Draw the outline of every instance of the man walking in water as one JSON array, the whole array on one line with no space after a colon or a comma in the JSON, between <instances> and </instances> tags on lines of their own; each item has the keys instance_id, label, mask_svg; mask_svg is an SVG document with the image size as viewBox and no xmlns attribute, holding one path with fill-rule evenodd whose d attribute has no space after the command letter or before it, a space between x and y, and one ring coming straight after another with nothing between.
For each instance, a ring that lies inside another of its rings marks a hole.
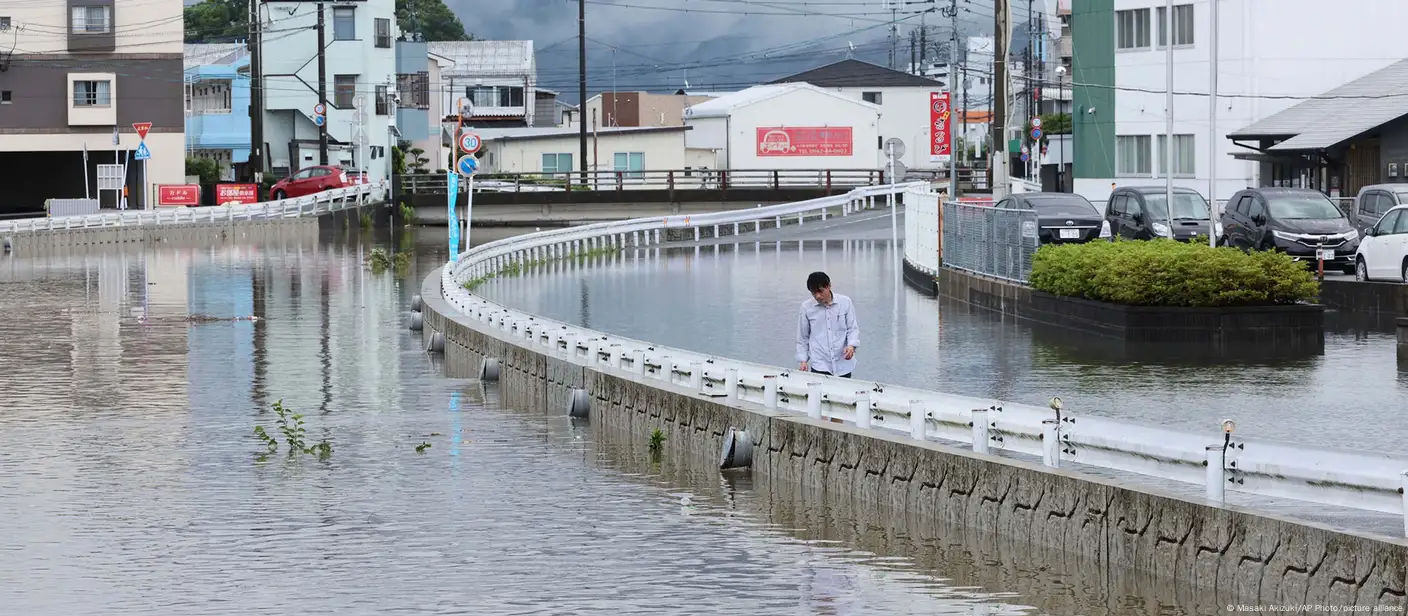
<instances>
[{"instance_id":1,"label":"man walking in water","mask_svg":"<svg viewBox=\"0 0 1408 616\"><path fill-rule=\"evenodd\" d=\"M800 370L850 379L855 365L855 354L859 339L859 329L852 300L848 296L832 292L829 276L822 272L814 272L807 278L807 287L812 297L802 303L799 317L795 359L800 363Z\"/></svg>"}]
</instances>

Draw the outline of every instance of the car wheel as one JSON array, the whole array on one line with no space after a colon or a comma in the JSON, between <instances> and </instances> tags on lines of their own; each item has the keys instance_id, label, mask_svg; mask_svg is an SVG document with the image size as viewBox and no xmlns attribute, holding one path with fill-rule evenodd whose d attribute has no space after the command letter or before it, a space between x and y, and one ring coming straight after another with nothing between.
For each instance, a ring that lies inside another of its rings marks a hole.
<instances>
[{"instance_id":1,"label":"car wheel","mask_svg":"<svg viewBox=\"0 0 1408 616\"><path fill-rule=\"evenodd\" d=\"M1355 273L1356 281L1365 282L1369 281L1366 264L1362 256L1356 258Z\"/></svg>"},{"instance_id":2,"label":"car wheel","mask_svg":"<svg viewBox=\"0 0 1408 616\"><path fill-rule=\"evenodd\" d=\"M1229 245L1229 238L1224 235L1218 239L1217 245L1220 247L1227 246Z\"/></svg>"},{"instance_id":3,"label":"car wheel","mask_svg":"<svg viewBox=\"0 0 1408 616\"><path fill-rule=\"evenodd\" d=\"M286 199L286 193L281 188L280 190L276 190L273 196L274 200L281 200Z\"/></svg>"},{"instance_id":4,"label":"car wheel","mask_svg":"<svg viewBox=\"0 0 1408 616\"><path fill-rule=\"evenodd\" d=\"M1405 259L1401 271L1402 277L1405 283L1408 283L1408 259Z\"/></svg>"}]
</instances>

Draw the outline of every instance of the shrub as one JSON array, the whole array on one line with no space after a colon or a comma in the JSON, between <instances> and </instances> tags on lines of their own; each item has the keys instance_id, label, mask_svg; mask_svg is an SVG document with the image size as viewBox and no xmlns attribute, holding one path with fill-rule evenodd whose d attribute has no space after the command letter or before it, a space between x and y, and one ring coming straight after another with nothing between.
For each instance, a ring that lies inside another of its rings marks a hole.
<instances>
[{"instance_id":1,"label":"shrub","mask_svg":"<svg viewBox=\"0 0 1408 616\"><path fill-rule=\"evenodd\" d=\"M1212 248L1205 243L1188 243L1159 239L1151 241L1125 241L1041 246L1034 258L1030 282L1033 289L1056 295L1129 305L1185 307L1215 307L1289 304L1317 299L1319 286L1313 275L1304 265L1278 252L1247 252L1231 247Z\"/></svg>"}]
</instances>

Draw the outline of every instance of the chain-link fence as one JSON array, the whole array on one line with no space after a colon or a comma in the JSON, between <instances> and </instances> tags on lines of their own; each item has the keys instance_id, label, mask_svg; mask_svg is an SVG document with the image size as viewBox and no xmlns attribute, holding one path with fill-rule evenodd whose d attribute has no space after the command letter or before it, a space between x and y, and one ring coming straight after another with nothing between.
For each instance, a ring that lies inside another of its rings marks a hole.
<instances>
[{"instance_id":1,"label":"chain-link fence","mask_svg":"<svg viewBox=\"0 0 1408 616\"><path fill-rule=\"evenodd\" d=\"M991 206L944 202L943 207L942 232L942 259L945 266L1012 281L1026 283L1031 270L1032 259L1039 246L1037 214L1033 211L997 209Z\"/></svg>"}]
</instances>

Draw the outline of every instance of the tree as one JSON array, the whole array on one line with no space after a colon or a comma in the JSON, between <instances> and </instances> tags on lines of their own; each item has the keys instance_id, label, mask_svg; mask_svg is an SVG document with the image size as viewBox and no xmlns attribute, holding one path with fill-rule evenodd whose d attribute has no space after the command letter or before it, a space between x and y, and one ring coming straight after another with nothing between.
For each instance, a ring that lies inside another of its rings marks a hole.
<instances>
[{"instance_id":1,"label":"tree","mask_svg":"<svg viewBox=\"0 0 1408 616\"><path fill-rule=\"evenodd\" d=\"M249 28L248 20L249 0L204 0L204 2L184 7L185 43L203 43L230 42L248 38Z\"/></svg>"},{"instance_id":2,"label":"tree","mask_svg":"<svg viewBox=\"0 0 1408 616\"><path fill-rule=\"evenodd\" d=\"M444 4L443 0L396 0L396 15L398 24L405 40L416 40L419 34L419 40L430 42L449 41L468 41L474 39L465 30L464 26L453 12Z\"/></svg>"}]
</instances>

